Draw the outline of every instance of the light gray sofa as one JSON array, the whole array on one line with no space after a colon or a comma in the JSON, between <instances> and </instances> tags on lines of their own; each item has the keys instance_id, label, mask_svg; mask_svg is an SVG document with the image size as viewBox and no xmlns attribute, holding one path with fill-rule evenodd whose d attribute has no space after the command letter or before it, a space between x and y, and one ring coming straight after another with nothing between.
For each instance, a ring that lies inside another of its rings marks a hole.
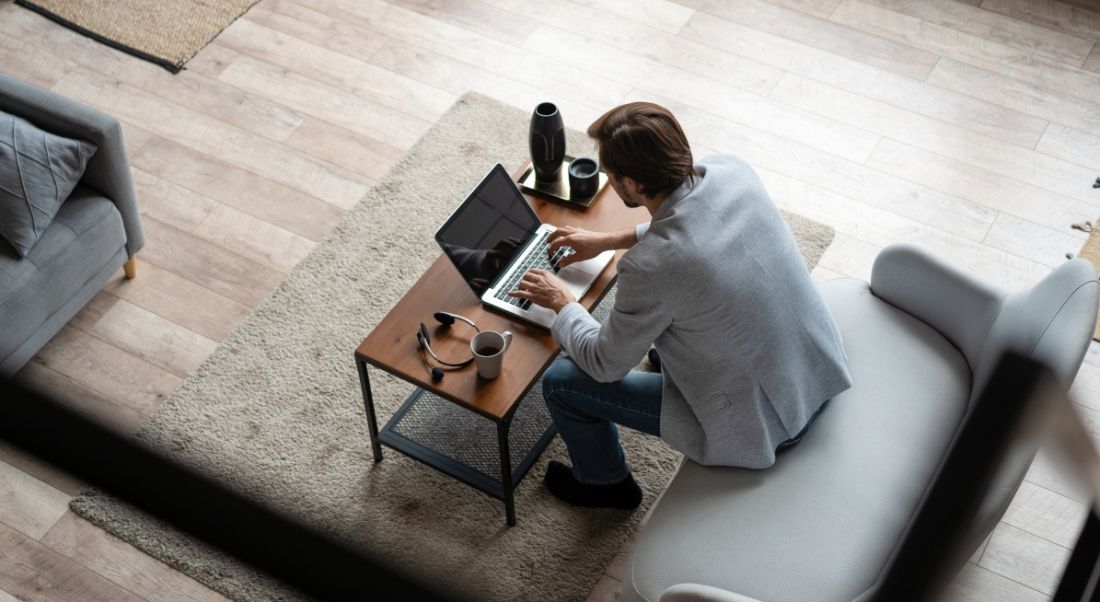
<instances>
[{"instance_id":1,"label":"light gray sofa","mask_svg":"<svg viewBox=\"0 0 1100 602\"><path fill-rule=\"evenodd\" d=\"M623 583L623 600L763 602L818 602L862 600L870 596L918 507L964 417L1003 351L1013 350L1049 365L1067 388L1082 363L1096 320L1100 289L1094 266L1080 258L1067 262L1029 290L1007 294L909 245L888 246L876 259L870 283L853 279L832 280L819 287L842 332L855 385L832 400L799 445L785 453L772 468L761 471L708 467L685 461L650 515L635 544ZM1023 472L994 495L996 501L984 510L996 519L1002 515L1024 476ZM971 544L975 550L988 533L973 533Z\"/></svg>"},{"instance_id":2,"label":"light gray sofa","mask_svg":"<svg viewBox=\"0 0 1100 602\"><path fill-rule=\"evenodd\" d=\"M12 376L81 309L125 263L126 277L133 277L135 268L134 256L144 243L143 231L119 122L105 114L12 77L0 73L0 110L21 117L46 132L94 143L99 148L88 163L81 180L25 258L20 258L10 246L0 239L0 377Z\"/></svg>"}]
</instances>

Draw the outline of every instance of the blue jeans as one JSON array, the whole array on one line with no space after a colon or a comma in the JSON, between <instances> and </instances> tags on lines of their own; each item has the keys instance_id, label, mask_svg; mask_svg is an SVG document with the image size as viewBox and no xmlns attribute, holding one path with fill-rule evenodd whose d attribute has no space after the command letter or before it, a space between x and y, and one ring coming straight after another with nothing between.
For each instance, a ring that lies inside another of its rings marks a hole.
<instances>
[{"instance_id":1,"label":"blue jeans","mask_svg":"<svg viewBox=\"0 0 1100 602\"><path fill-rule=\"evenodd\" d=\"M619 482L630 474L618 436L617 424L659 437L662 385L662 374L633 370L619 382L599 383L581 370L569 357L559 357L543 375L543 395L552 418L567 448L573 467L573 476L582 483L600 485ZM775 453L780 454L799 443L817 417L829 405L827 400L811 417L805 427L793 437L779 444Z\"/></svg>"},{"instance_id":2,"label":"blue jeans","mask_svg":"<svg viewBox=\"0 0 1100 602\"><path fill-rule=\"evenodd\" d=\"M616 424L654 435L659 435L662 386L663 378L661 374L633 370L620 381L609 383L598 382L583 372L570 358L560 357L553 363L543 376L543 395L552 418L567 448L573 467L573 475L579 482L595 485L613 484L625 479L630 473L619 439Z\"/></svg>"}]
</instances>

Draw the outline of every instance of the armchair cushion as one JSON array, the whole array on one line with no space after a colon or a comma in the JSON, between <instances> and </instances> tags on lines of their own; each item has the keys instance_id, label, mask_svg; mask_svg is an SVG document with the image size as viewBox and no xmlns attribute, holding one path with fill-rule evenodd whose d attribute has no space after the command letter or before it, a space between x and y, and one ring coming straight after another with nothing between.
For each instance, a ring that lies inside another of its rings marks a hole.
<instances>
[{"instance_id":1,"label":"armchair cushion","mask_svg":"<svg viewBox=\"0 0 1100 602\"><path fill-rule=\"evenodd\" d=\"M31 248L50 224L62 203L66 200L82 176L89 160L96 151L95 144L60 136L44 131L22 118L0 111L0 235L10 243L20 257L26 257Z\"/></svg>"},{"instance_id":2,"label":"armchair cushion","mask_svg":"<svg viewBox=\"0 0 1100 602\"><path fill-rule=\"evenodd\" d=\"M39 88L13 77L0 73L0 110L23 117L42 129L58 135L91 142L99 148L88 162L81 184L115 203L125 225L126 247L129 257L143 248L144 240L139 207L133 186L121 125L117 119L78 102Z\"/></svg>"},{"instance_id":3,"label":"armchair cushion","mask_svg":"<svg viewBox=\"0 0 1100 602\"><path fill-rule=\"evenodd\" d=\"M6 375L13 353L23 357L22 351L27 341L52 336L53 332L43 335L39 334L40 327L64 309L75 291L82 290L91 282L97 290L102 283L94 278L105 269L117 270L119 263L113 263L124 248L125 240L121 216L112 201L82 186L77 186L58 212L51 225L25 259L0 244L0 305L0 315L5 319L0 328L0 375Z\"/></svg>"}]
</instances>

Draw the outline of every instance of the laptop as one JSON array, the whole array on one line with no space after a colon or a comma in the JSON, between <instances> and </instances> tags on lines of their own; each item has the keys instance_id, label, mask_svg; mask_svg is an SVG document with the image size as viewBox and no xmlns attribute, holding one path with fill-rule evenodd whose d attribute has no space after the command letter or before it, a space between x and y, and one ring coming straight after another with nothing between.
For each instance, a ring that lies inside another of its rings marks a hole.
<instances>
[{"instance_id":1,"label":"laptop","mask_svg":"<svg viewBox=\"0 0 1100 602\"><path fill-rule=\"evenodd\" d=\"M514 317L549 329L556 315L554 311L508 295L509 291L515 290L526 272L533 267L555 272L564 282L579 300L614 256L612 251L605 251L596 257L559 269L557 263L574 251L565 246L552 256L548 254L547 236L557 228L541 222L503 166L498 162L435 234L435 238L462 277L484 305Z\"/></svg>"}]
</instances>

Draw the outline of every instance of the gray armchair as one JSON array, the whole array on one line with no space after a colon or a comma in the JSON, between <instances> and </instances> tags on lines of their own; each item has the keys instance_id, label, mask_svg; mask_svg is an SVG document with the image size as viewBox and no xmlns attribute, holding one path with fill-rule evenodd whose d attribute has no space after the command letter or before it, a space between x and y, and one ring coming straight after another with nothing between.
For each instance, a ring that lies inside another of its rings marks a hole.
<instances>
[{"instance_id":1,"label":"gray armchair","mask_svg":"<svg viewBox=\"0 0 1100 602\"><path fill-rule=\"evenodd\" d=\"M637 541L623 583L623 600L808 602L861 600L871 593L919 505L963 419L1004 351L1011 350L1050 365L1066 390L1080 367L1096 322L1100 288L1094 266L1080 259L1065 263L1029 290L1007 294L911 246L897 245L883 250L876 260L870 283L853 279L830 280L819 287L843 335L854 386L832 400L800 445L786 452L772 469L761 471L708 467L685 461L652 512ZM994 524L1007 508L1025 473L994 491L977 524ZM971 533L971 546L976 549L988 533Z\"/></svg>"},{"instance_id":2,"label":"gray armchair","mask_svg":"<svg viewBox=\"0 0 1100 602\"><path fill-rule=\"evenodd\" d=\"M135 255L145 242L119 121L88 107L0 73L0 110L23 118L43 130L65 137L90 141L98 146L79 183L26 257L21 259L5 242L0 241L0 376L9 376L15 373L83 307L122 266L130 279L136 274Z\"/></svg>"}]
</instances>

